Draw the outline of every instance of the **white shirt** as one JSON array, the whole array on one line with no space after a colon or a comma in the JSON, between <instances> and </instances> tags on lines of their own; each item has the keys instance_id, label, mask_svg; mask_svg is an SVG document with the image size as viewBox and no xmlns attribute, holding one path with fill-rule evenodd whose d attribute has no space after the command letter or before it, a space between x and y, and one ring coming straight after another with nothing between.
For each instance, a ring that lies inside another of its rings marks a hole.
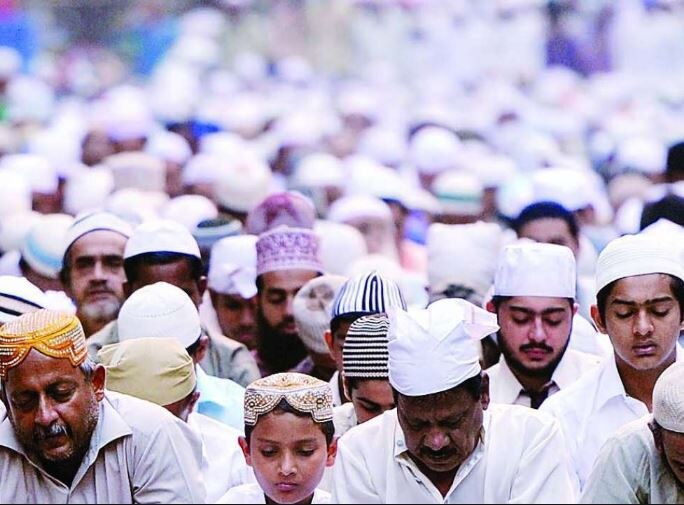
<instances>
[{"instance_id":1,"label":"white shirt","mask_svg":"<svg viewBox=\"0 0 684 505\"><path fill-rule=\"evenodd\" d=\"M530 396L523 392L523 387L511 370L503 356L498 363L486 370L490 380L490 399L492 403L511 404L530 407L531 403ZM568 349L559 363L551 378L552 384L549 389L549 396L565 389L576 381L585 373L597 367L602 360L597 356L583 353Z\"/></svg>"},{"instance_id":2,"label":"white shirt","mask_svg":"<svg viewBox=\"0 0 684 505\"><path fill-rule=\"evenodd\" d=\"M238 486L231 489L215 503L224 504L265 504L266 500L262 489L255 483ZM316 489L313 497L312 504L327 504L331 503L331 498L329 493Z\"/></svg>"},{"instance_id":3,"label":"white shirt","mask_svg":"<svg viewBox=\"0 0 684 505\"><path fill-rule=\"evenodd\" d=\"M398 422L396 408L350 430L338 441L338 454L333 471L332 494L334 503L574 503L575 499L567 461L564 456L562 434L557 422L550 417L526 408L504 405L490 405L483 418L483 437L474 451L460 467L448 494L444 497L418 467L409 456L404 436Z\"/></svg>"},{"instance_id":4,"label":"white shirt","mask_svg":"<svg viewBox=\"0 0 684 505\"><path fill-rule=\"evenodd\" d=\"M593 471L589 477L580 503L684 503L684 488L677 481L670 470L663 462L663 457L656 449L653 436L648 426L653 416L648 416L623 427L616 435L609 438L599 454Z\"/></svg>"},{"instance_id":5,"label":"white shirt","mask_svg":"<svg viewBox=\"0 0 684 505\"><path fill-rule=\"evenodd\" d=\"M345 403L342 398L340 393L339 378L339 371L335 371L329 382L332 391L333 399L333 406L336 407L341 405Z\"/></svg>"},{"instance_id":6,"label":"white shirt","mask_svg":"<svg viewBox=\"0 0 684 505\"><path fill-rule=\"evenodd\" d=\"M256 482L252 469L247 465L241 449L238 443L238 439L242 434L234 429L199 413L193 412L188 419L188 425L199 435L202 442L203 473L207 495L207 503L213 503L226 493L231 488L248 483Z\"/></svg>"},{"instance_id":7,"label":"white shirt","mask_svg":"<svg viewBox=\"0 0 684 505\"><path fill-rule=\"evenodd\" d=\"M333 408L333 421L335 428L335 437L340 437L352 428L357 426L358 422L355 410L352 401Z\"/></svg>"},{"instance_id":8,"label":"white shirt","mask_svg":"<svg viewBox=\"0 0 684 505\"><path fill-rule=\"evenodd\" d=\"M573 385L549 399L541 406L540 410L554 415L559 421L564 434L568 453L575 473L576 485L583 489L600 449L609 437L614 434L624 425L649 414L647 406L642 402L627 395L617 369L615 358L611 357L604 360L598 368L586 374ZM677 351L677 361L682 360L682 353L678 346Z\"/></svg>"}]
</instances>

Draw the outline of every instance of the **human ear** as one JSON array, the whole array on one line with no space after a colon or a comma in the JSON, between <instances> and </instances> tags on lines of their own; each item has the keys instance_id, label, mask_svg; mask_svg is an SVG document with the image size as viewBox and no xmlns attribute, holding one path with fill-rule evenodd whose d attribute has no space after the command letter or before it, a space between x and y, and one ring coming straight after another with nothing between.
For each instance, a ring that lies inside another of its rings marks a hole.
<instances>
[{"instance_id":1,"label":"human ear","mask_svg":"<svg viewBox=\"0 0 684 505\"><path fill-rule=\"evenodd\" d=\"M95 395L97 401L100 402L104 399L104 394L106 378L106 370L104 366L99 364L95 366L91 380L92 385Z\"/></svg>"},{"instance_id":2,"label":"human ear","mask_svg":"<svg viewBox=\"0 0 684 505\"><path fill-rule=\"evenodd\" d=\"M252 460L248 442L246 438L241 436L239 437L238 438L238 442L243 453L243 455L248 466L252 467Z\"/></svg>"},{"instance_id":3,"label":"human ear","mask_svg":"<svg viewBox=\"0 0 684 505\"><path fill-rule=\"evenodd\" d=\"M596 326L600 333L604 334L608 334L606 327L599 311L597 305L592 305L591 310L591 315L594 322Z\"/></svg>"},{"instance_id":4,"label":"human ear","mask_svg":"<svg viewBox=\"0 0 684 505\"><path fill-rule=\"evenodd\" d=\"M482 370L481 375L482 379L481 386L480 401L482 405L483 410L487 410L490 402L490 395L489 388L490 382L488 374Z\"/></svg>"},{"instance_id":5,"label":"human ear","mask_svg":"<svg viewBox=\"0 0 684 505\"><path fill-rule=\"evenodd\" d=\"M335 461L337 453L337 438L335 438L329 446L327 452L326 467L330 467L334 466Z\"/></svg>"}]
</instances>

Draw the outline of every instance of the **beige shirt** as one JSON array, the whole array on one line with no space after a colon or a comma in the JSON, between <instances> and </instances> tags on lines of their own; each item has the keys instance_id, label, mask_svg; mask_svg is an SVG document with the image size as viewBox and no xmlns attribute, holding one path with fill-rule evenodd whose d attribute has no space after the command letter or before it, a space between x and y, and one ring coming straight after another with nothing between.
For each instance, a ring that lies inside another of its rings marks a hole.
<instances>
[{"instance_id":1,"label":"beige shirt","mask_svg":"<svg viewBox=\"0 0 684 505\"><path fill-rule=\"evenodd\" d=\"M255 361L247 347L238 342L205 329L205 331L209 337L209 346L205 357L199 364L208 375L231 380L245 387L261 377ZM97 362L97 353L105 345L115 344L119 342L117 325L116 321L112 321L101 330L87 339L88 351L91 358Z\"/></svg>"},{"instance_id":2,"label":"beige shirt","mask_svg":"<svg viewBox=\"0 0 684 505\"><path fill-rule=\"evenodd\" d=\"M161 407L121 394L107 392L105 398L99 405L99 420L91 439L90 447L70 487L52 477L28 457L18 440L8 418L4 418L0 424L0 503L203 503L205 499L205 488L201 472L201 444L198 438L186 425Z\"/></svg>"},{"instance_id":3,"label":"beige shirt","mask_svg":"<svg viewBox=\"0 0 684 505\"><path fill-rule=\"evenodd\" d=\"M530 407L531 403L530 396L524 392L523 387L511 370L503 356L498 363L486 370L490 380L490 400L494 403L511 404ZM551 379L552 383L549 389L550 396L571 385L585 373L597 367L601 361L601 357L568 349L556 368Z\"/></svg>"},{"instance_id":4,"label":"beige shirt","mask_svg":"<svg viewBox=\"0 0 684 505\"><path fill-rule=\"evenodd\" d=\"M684 503L684 489L665 465L655 446L652 434L648 426L651 419L650 415L625 426L608 440L602 449L587 482L580 503L625 503L638 504L661 503Z\"/></svg>"},{"instance_id":5,"label":"beige shirt","mask_svg":"<svg viewBox=\"0 0 684 505\"><path fill-rule=\"evenodd\" d=\"M409 456L404 435L398 421L396 408L350 430L339 440L337 458L333 468L332 497L334 503L366 504L381 503L575 503L576 499L563 449L563 439L558 422L546 415L523 407L504 405L492 405L484 412L482 436L474 451L459 468L449 491L445 498Z\"/></svg>"}]
</instances>

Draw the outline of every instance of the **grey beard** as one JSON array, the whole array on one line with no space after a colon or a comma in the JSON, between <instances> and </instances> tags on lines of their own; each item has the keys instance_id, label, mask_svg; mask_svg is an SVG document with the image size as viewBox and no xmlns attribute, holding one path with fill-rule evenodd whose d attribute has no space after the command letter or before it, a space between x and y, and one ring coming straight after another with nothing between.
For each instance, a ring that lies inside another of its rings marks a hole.
<instances>
[{"instance_id":1,"label":"grey beard","mask_svg":"<svg viewBox=\"0 0 684 505\"><path fill-rule=\"evenodd\" d=\"M78 311L80 316L89 321L101 323L107 323L113 320L117 317L121 304L120 300L114 299L103 300L87 304L80 306Z\"/></svg>"}]
</instances>

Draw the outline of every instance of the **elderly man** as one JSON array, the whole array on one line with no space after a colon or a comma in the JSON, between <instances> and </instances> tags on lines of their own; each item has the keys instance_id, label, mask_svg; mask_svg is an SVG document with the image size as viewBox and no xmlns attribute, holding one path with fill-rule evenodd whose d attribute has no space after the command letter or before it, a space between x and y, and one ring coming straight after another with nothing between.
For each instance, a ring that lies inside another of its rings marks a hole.
<instances>
[{"instance_id":1,"label":"elderly man","mask_svg":"<svg viewBox=\"0 0 684 505\"><path fill-rule=\"evenodd\" d=\"M560 420L578 484L583 487L601 447L621 426L647 415L651 411L653 390L655 383L664 370L681 358L677 343L684 319L684 267L682 263L681 245L662 240L656 241L645 236L625 236L611 242L600 254L597 267L597 305L592 308L592 315L600 331L609 335L614 347L614 357L604 360L598 368L586 374L573 385L549 399L540 409L552 414Z\"/></svg>"},{"instance_id":2,"label":"elderly man","mask_svg":"<svg viewBox=\"0 0 684 505\"><path fill-rule=\"evenodd\" d=\"M293 313L293 302L296 294L308 281L317 277L323 273L323 268L319 258L319 240L315 232L309 229L280 226L261 235L256 243L257 253L257 280L258 296L257 318L259 334L256 357L262 376L290 370L298 365L307 355L307 350L299 336Z\"/></svg>"},{"instance_id":3,"label":"elderly man","mask_svg":"<svg viewBox=\"0 0 684 505\"><path fill-rule=\"evenodd\" d=\"M331 314L330 329L325 335L327 345L337 365L337 371L329 381L333 392L334 405L339 406L348 401L346 397L342 378L343 364L343 349L347 333L352 323L364 315L385 313L390 310L400 308L406 310L407 306L400 288L393 280L387 279L376 272L372 272L354 277L344 283L333 303Z\"/></svg>"},{"instance_id":4,"label":"elderly man","mask_svg":"<svg viewBox=\"0 0 684 505\"><path fill-rule=\"evenodd\" d=\"M193 359L177 340L169 338L142 338L126 341L103 348L99 353L107 372L107 389L139 398L163 407L183 421L200 437L202 443L203 469L207 493L207 503L214 503L231 488L254 481L254 474L246 463L237 440L242 433L194 411L201 394L197 389L197 381Z\"/></svg>"},{"instance_id":5,"label":"elderly man","mask_svg":"<svg viewBox=\"0 0 684 505\"><path fill-rule=\"evenodd\" d=\"M203 272L200 252L197 243L188 230L178 223L166 220L155 220L144 223L136 228L127 243L124 253L124 268L127 280L123 288L127 297L143 286L160 282L167 282L180 288L188 294L197 308L200 304L207 282ZM242 385L248 384L260 376L254 360L244 345L222 336L203 331L207 334L206 349L202 363L207 374L232 380ZM90 354L94 358L102 346L119 342L116 323L112 322L90 338L88 345Z\"/></svg>"},{"instance_id":6,"label":"elderly man","mask_svg":"<svg viewBox=\"0 0 684 505\"><path fill-rule=\"evenodd\" d=\"M609 439L602 449L583 493L581 503L628 503L639 504L662 503L684 503L684 389L684 365L679 363L671 366L658 378L653 393L653 414L629 424Z\"/></svg>"},{"instance_id":7,"label":"elderly man","mask_svg":"<svg viewBox=\"0 0 684 505\"><path fill-rule=\"evenodd\" d=\"M87 337L99 331L111 321L115 320L124 298L123 285L126 279L123 264L123 256L126 243L132 232L130 225L112 214L101 212L95 212L77 218L68 230L60 278L65 291L74 302L77 308L77 315L82 323Z\"/></svg>"},{"instance_id":8,"label":"elderly man","mask_svg":"<svg viewBox=\"0 0 684 505\"><path fill-rule=\"evenodd\" d=\"M203 502L206 495L200 469L201 454L199 442L183 423L161 408L133 398L105 391L105 369L87 360L85 336L77 317L44 309L21 316L0 328L0 394L7 413L0 426L0 501L7 503L27 502L40 503L174 503Z\"/></svg>"},{"instance_id":9,"label":"elderly man","mask_svg":"<svg viewBox=\"0 0 684 505\"><path fill-rule=\"evenodd\" d=\"M397 408L350 430L338 443L338 457L333 472L333 502L342 503L573 503L575 498L566 461L563 455L563 441L558 422L523 406L489 405L488 379L479 366L479 351L474 341L497 330L494 316L463 300L448 299L435 302L426 309L410 313L399 311L390 314L389 345L389 380L395 392Z\"/></svg>"},{"instance_id":10,"label":"elderly man","mask_svg":"<svg viewBox=\"0 0 684 505\"><path fill-rule=\"evenodd\" d=\"M487 304L488 311L496 313L501 329L498 333L498 343L502 353L500 362L487 370L490 380L490 397L492 402L521 405L537 409L549 396L569 386L586 372L597 366L600 360L597 356L586 354L569 348L574 316L578 308L575 302L576 270L574 256L569 248L557 245L530 242L506 246L501 256L494 284L494 298Z\"/></svg>"}]
</instances>

